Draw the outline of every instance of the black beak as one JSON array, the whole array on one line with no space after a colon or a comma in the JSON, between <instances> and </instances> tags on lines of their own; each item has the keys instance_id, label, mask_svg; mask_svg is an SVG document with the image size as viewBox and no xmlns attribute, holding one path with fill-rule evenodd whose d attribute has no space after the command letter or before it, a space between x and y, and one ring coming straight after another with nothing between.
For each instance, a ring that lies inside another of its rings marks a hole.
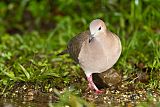
<instances>
[{"instance_id":1,"label":"black beak","mask_svg":"<svg viewBox=\"0 0 160 107\"><path fill-rule=\"evenodd\" d=\"M89 40L89 44L93 39L94 37L90 37Z\"/></svg>"},{"instance_id":2,"label":"black beak","mask_svg":"<svg viewBox=\"0 0 160 107\"><path fill-rule=\"evenodd\" d=\"M94 36L92 34L89 38L89 44L94 38Z\"/></svg>"}]
</instances>

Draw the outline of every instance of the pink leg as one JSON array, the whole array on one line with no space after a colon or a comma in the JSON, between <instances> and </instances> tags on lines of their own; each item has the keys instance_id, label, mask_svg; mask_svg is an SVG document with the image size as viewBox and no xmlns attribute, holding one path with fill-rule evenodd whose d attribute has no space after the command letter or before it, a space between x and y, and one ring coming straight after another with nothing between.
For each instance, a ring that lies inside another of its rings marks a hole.
<instances>
[{"instance_id":1,"label":"pink leg","mask_svg":"<svg viewBox=\"0 0 160 107\"><path fill-rule=\"evenodd\" d=\"M100 90L99 90L94 83L92 77L92 73L89 77L88 75L87 78L89 82L89 87L90 89L94 89L95 90L97 94L102 93L104 92Z\"/></svg>"}]
</instances>

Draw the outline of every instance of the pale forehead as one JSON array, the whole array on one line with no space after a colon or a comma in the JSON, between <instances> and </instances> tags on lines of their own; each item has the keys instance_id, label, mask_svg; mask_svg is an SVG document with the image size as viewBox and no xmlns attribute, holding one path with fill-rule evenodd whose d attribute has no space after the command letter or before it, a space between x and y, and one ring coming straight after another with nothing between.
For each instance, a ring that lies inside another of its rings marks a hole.
<instances>
[{"instance_id":1,"label":"pale forehead","mask_svg":"<svg viewBox=\"0 0 160 107\"><path fill-rule=\"evenodd\" d=\"M105 23L101 20L99 19L95 19L97 20L94 20L90 23L90 27L103 25Z\"/></svg>"}]
</instances>

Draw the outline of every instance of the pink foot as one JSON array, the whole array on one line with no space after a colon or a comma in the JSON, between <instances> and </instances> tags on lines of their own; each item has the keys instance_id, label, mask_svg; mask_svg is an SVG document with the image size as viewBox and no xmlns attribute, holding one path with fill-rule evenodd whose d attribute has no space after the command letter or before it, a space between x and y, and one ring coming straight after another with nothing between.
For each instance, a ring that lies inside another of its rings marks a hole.
<instances>
[{"instance_id":1,"label":"pink foot","mask_svg":"<svg viewBox=\"0 0 160 107\"><path fill-rule=\"evenodd\" d=\"M88 85L91 90L95 90L96 95L97 94L101 94L105 92L103 90L99 90L94 83L92 79L92 74L88 76L87 77L87 78L89 82L89 84Z\"/></svg>"},{"instance_id":2,"label":"pink foot","mask_svg":"<svg viewBox=\"0 0 160 107\"><path fill-rule=\"evenodd\" d=\"M96 94L100 94L104 93L104 90L96 90L95 94L96 92Z\"/></svg>"}]
</instances>

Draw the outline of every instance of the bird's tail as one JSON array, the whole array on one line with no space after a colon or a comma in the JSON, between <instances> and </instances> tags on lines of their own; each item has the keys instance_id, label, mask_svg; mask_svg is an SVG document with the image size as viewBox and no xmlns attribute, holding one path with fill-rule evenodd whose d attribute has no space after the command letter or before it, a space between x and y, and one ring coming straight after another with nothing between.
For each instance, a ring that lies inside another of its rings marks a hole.
<instances>
[{"instance_id":1,"label":"bird's tail","mask_svg":"<svg viewBox=\"0 0 160 107\"><path fill-rule=\"evenodd\" d=\"M56 55L58 56L63 55L68 53L68 50L66 49L61 52Z\"/></svg>"}]
</instances>

